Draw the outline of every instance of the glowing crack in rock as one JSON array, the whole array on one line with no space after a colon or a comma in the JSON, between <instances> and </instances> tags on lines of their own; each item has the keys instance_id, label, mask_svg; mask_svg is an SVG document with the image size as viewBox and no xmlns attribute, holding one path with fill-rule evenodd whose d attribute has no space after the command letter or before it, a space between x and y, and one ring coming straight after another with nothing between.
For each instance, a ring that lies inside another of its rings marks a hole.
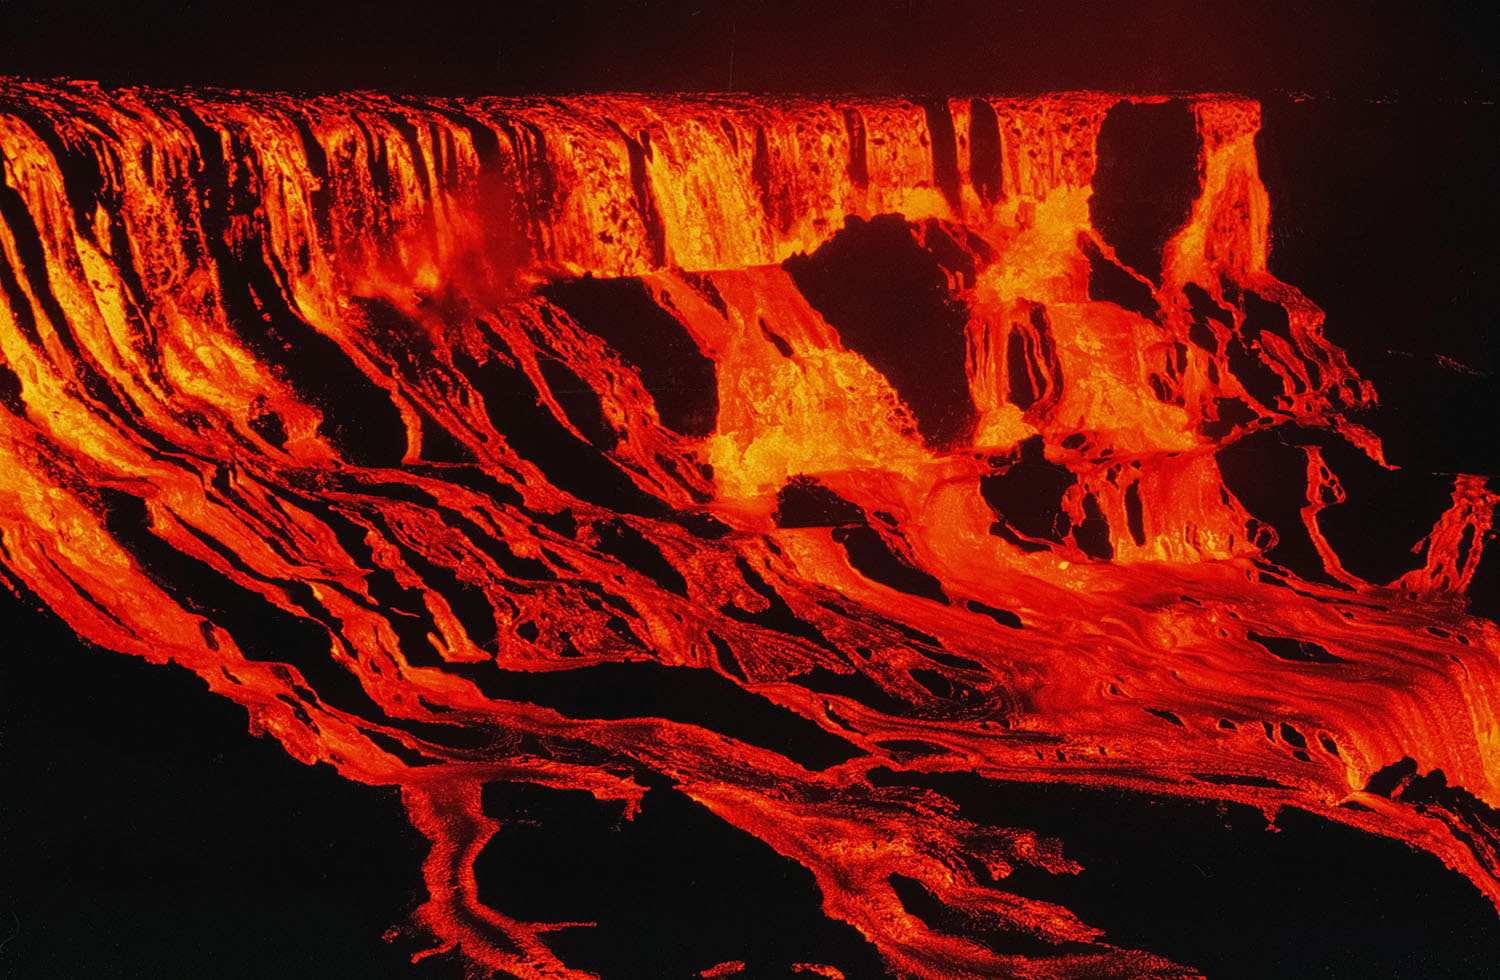
<instances>
[{"instance_id":1,"label":"glowing crack in rock","mask_svg":"<svg viewBox=\"0 0 1500 980\"><path fill-rule=\"evenodd\" d=\"M857 929L900 977L1177 977L1197 974L1150 952L1122 948L1066 908L1006 886L1015 870L1076 874L1067 841L972 821L942 794L895 777L956 772L1302 810L1432 852L1500 905L1500 674L1496 625L1466 613L1465 592L1489 543L1497 495L1483 476L1446 477L1447 504L1394 579L1367 581L1351 571L1327 522L1345 502L1350 467L1388 472L1378 436L1354 420L1378 395L1323 334L1319 307L1267 271L1270 207L1257 167L1258 104L1234 97L1146 99L1093 94L929 101L660 96L450 100L138 91L0 81L0 555L10 589L32 593L93 644L193 671L302 762L327 761L349 780L398 787L412 823L431 841L416 924L433 948L520 978L585 978L548 944L561 923L518 921L482 903L473 866L499 825L481 801L486 785L583 790L632 819L647 792L679 794L812 872L827 917ZM975 930L944 930L911 909L916 893ZM1026 955L994 951L983 930L1028 937ZM1144 179L1110 151L1133 146L1153 159ZM724 955L701 976L737 976L746 964ZM843 977L840 966L807 961L797 971Z\"/></svg>"}]
</instances>

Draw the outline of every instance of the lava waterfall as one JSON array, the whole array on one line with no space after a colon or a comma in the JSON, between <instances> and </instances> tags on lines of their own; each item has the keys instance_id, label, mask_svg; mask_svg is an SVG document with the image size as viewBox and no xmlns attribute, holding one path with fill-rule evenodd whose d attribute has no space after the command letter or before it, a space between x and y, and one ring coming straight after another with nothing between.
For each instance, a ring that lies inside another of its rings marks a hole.
<instances>
[{"instance_id":1,"label":"lava waterfall","mask_svg":"<svg viewBox=\"0 0 1500 980\"><path fill-rule=\"evenodd\" d=\"M815 883L823 913L895 977L1191 977L1198 967L1120 942L1037 883L1085 872L1066 839L968 807L951 787L1053 783L1306 812L1434 854L1500 906L1500 629L1468 608L1500 495L1487 475L1411 473L1390 463L1367 420L1381 393L1325 335L1322 309L1268 270L1272 206L1258 168L1259 103L1229 96L1154 99L1094 94L921 100L639 96L459 100L126 90L0 79L0 579L101 648L190 669L299 760L398 791L412 824L429 840L423 900L406 927L471 970L529 979L590 977L557 938L594 927L507 912L506 871L486 848L526 801L586 796L620 825L668 799L797 865ZM1415 532L1360 523L1359 493L1389 486L1428 509ZM729 948L699 964L704 976L759 975ZM828 978L864 974L815 949L795 969Z\"/></svg>"}]
</instances>

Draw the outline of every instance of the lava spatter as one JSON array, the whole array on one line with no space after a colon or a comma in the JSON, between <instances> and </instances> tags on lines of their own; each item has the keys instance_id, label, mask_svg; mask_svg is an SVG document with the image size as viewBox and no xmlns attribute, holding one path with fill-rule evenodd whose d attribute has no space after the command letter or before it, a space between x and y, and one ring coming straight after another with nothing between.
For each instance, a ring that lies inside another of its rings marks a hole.
<instances>
[{"instance_id":1,"label":"lava spatter","mask_svg":"<svg viewBox=\"0 0 1500 980\"><path fill-rule=\"evenodd\" d=\"M1323 334L1318 306L1267 271L1270 202L1257 174L1255 102L1220 96L1165 101L1091 94L923 102L671 96L469 101L140 91L0 82L0 557L8 574L93 644L193 670L302 762L327 761L349 780L395 787L430 847L415 928L474 967L534 979L590 976L553 947L561 922L523 922L483 903L474 867L501 823L484 805L484 787L504 783L583 791L633 820L651 793L677 793L812 873L825 915L858 931L898 976L1181 977L1194 969L1133 948L1008 878L1079 873L1066 841L972 820L944 795L886 777L961 772L1001 781L1066 783L1306 811L1431 851L1499 905L1496 625L1464 612L1500 498L1482 476L1445 476L1445 502L1396 579L1362 579L1335 545L1350 456L1392 472L1359 415L1378 395ZM1179 174L1148 227L1131 227L1132 169L1158 138ZM844 968L810 960L795 968L833 977ZM740 962L726 953L704 967L725 976Z\"/></svg>"}]
</instances>

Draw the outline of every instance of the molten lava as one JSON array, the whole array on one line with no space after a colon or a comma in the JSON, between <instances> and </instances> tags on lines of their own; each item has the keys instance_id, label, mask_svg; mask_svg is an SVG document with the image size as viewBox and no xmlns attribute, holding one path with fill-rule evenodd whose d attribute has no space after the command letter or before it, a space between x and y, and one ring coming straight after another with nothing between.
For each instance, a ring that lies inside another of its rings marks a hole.
<instances>
[{"instance_id":1,"label":"molten lava","mask_svg":"<svg viewBox=\"0 0 1500 980\"><path fill-rule=\"evenodd\" d=\"M1465 592L1491 538L1497 494L1482 476L1446 477L1446 507L1389 580L1360 578L1333 533L1352 470L1389 473L1378 436L1355 421L1378 395L1323 334L1319 307L1267 271L1270 203L1257 171L1258 104L1238 98L1136 99L1085 93L1022 99L825 101L717 96L455 101L138 91L0 81L0 555L11 590L32 592L91 643L194 671L300 761L331 763L347 779L399 788L411 821L431 842L417 924L433 948L520 978L585 978L548 944L560 924L518 921L481 902L473 865L499 825L481 799L486 785L584 790L631 818L648 792L679 794L812 871L827 917L854 926L899 976L1183 977L1197 974L1152 953L1121 948L1069 910L1007 886L1012 873L1074 874L1067 841L969 820L950 799L903 776L960 772L1000 781L1056 782L1304 810L1432 852L1500 906L1500 630L1466 612ZM1028 937L1029 953L1000 952L974 937L985 930ZM843 976L837 963L801 963L809 975ZM912 893L954 917L914 914ZM727 955L702 976L740 974Z\"/></svg>"}]
</instances>

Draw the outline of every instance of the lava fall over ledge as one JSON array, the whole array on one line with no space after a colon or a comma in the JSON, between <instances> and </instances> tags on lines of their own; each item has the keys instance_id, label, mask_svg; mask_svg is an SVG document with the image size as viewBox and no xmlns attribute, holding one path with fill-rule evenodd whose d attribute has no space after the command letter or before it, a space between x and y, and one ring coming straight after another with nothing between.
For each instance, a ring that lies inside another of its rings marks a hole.
<instances>
[{"instance_id":1,"label":"lava fall over ledge","mask_svg":"<svg viewBox=\"0 0 1500 980\"><path fill-rule=\"evenodd\" d=\"M561 924L508 914L475 868L524 793L582 791L628 822L654 794L682 799L811 873L827 919L853 928L897 977L1193 977L1195 966L1125 945L1024 881L1085 872L1063 839L974 816L942 790L956 772L998 783L1054 783L1303 811L1432 853L1500 906L1500 631L1467 607L1500 499L1490 475L1412 473L1389 463L1366 417L1381 395L1324 334L1322 309L1269 271L1271 201L1259 173L1260 104L1233 96L1142 98L1093 93L927 100L644 95L460 100L136 90L0 79L0 576L103 649L188 668L294 756L365 784L397 787L411 823L429 840L424 897L407 928L466 968L529 979L593 977L554 948ZM1350 520L1371 486L1428 502L1431 518L1412 536ZM806 973L844 977L848 964L807 961ZM705 977L747 970L728 953Z\"/></svg>"}]
</instances>

